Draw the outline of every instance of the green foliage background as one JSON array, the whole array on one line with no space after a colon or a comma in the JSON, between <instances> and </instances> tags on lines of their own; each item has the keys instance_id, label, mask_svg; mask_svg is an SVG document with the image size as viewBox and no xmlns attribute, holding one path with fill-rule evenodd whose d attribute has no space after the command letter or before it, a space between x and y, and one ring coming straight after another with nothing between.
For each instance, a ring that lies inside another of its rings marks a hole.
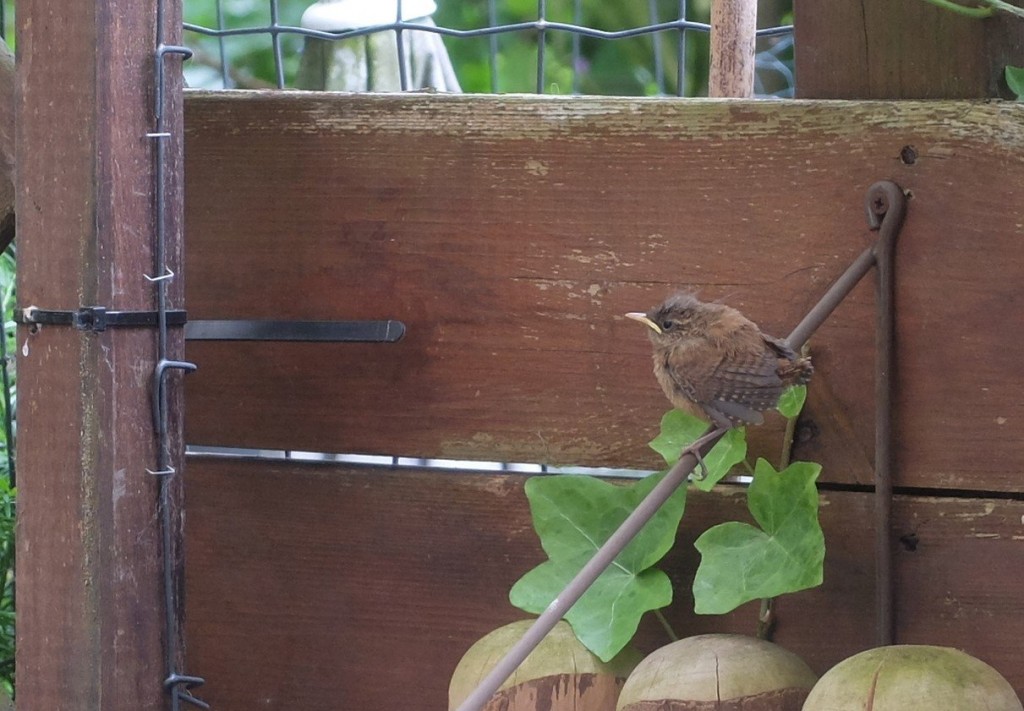
<instances>
[{"instance_id":1,"label":"green foliage background","mask_svg":"<svg viewBox=\"0 0 1024 711\"><path fill-rule=\"evenodd\" d=\"M608 40L580 37L580 60L574 85L572 36L564 32L548 31L545 46L545 92L633 96L677 93L677 66L679 31L669 31L630 39ZM497 61L492 73L489 37L443 39L463 89L466 93L530 93L536 90L537 32L532 30L496 35ZM184 42L197 52L185 71L190 87L221 88L220 44L228 56L230 84L238 88L268 88L277 85L270 34L242 35L219 39L187 31ZM611 0L583 0L578 18L572 0L550 0L547 4L547 20L615 31L678 19L680 0L657 0L622 2ZM538 0L497 0L495 21L490 18L488 0L437 0L438 9L433 18L437 25L462 30L536 20L538 11ZM210 28L260 27L270 23L269 0L222 0L219 19L215 0L185 0L185 22ZM704 32L686 32L685 37L686 70L682 95L693 96L707 95L708 37ZM285 86L291 86L297 71L302 45L301 36L281 34ZM791 0L764 0L760 26L785 24L791 21ZM279 23L298 27L303 12L313 0L279 0ZM687 0L687 20L701 22L709 21L710 0ZM761 40L761 49L774 40Z\"/></svg>"},{"instance_id":2,"label":"green foliage background","mask_svg":"<svg viewBox=\"0 0 1024 711\"><path fill-rule=\"evenodd\" d=\"M15 331L13 312L15 305L15 251L13 246L0 256L0 306L3 314L4 336L0 346L0 369L6 368L9 386L9 399L0 397L0 413L6 426L0 428L0 686L13 695L14 681L15 628L14 573L15 493L11 486L13 461L13 422L16 391L14 373Z\"/></svg>"}]
</instances>

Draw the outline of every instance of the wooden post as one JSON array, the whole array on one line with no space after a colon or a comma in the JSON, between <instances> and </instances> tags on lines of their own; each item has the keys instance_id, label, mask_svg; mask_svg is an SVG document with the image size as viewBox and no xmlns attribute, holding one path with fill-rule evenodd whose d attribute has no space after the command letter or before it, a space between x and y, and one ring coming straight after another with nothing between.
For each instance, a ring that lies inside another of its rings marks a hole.
<instances>
[{"instance_id":1,"label":"wooden post","mask_svg":"<svg viewBox=\"0 0 1024 711\"><path fill-rule=\"evenodd\" d=\"M151 386L157 335L149 328L111 328L99 333L51 324L35 331L19 328L19 475L17 561L17 691L19 708L58 711L66 709L153 710L167 707L165 641L179 630L164 630L164 593L156 479L145 470L155 468L155 438L151 412ZM154 287L143 276L153 274L154 178L153 109L157 0L26 0L18 5L18 287L20 306L67 310L93 305L122 310L154 310ZM168 175L181 175L180 64L171 58L167 78L168 154L174 156ZM168 208L168 256L173 270L180 259L181 178L173 176L163 190ZM180 0L165 0L165 42L181 34ZM181 462L180 406L171 422L175 463ZM182 282L170 285L171 303L180 308ZM179 561L180 529L172 537L172 556ZM180 355L180 333L171 344Z\"/></svg>"},{"instance_id":2,"label":"wooden post","mask_svg":"<svg viewBox=\"0 0 1024 711\"><path fill-rule=\"evenodd\" d=\"M713 0L711 10L709 97L750 97L754 94L755 47L757 16L757 0Z\"/></svg>"}]
</instances>

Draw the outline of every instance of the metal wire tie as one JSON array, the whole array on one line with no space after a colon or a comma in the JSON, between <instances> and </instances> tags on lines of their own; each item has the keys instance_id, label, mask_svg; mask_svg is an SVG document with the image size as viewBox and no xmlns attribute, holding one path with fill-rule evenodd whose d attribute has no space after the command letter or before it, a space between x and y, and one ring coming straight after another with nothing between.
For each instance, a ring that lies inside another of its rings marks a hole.
<instances>
[{"instance_id":1,"label":"metal wire tie","mask_svg":"<svg viewBox=\"0 0 1024 711\"><path fill-rule=\"evenodd\" d=\"M177 698L202 709L209 709L211 705L193 696L190 692L190 688L194 686L199 686L205 684L205 679L197 676L183 675L175 673L167 678L164 682L164 686L170 693L175 694ZM184 694L180 688L183 683L186 687Z\"/></svg>"},{"instance_id":2,"label":"metal wire tie","mask_svg":"<svg viewBox=\"0 0 1024 711\"><path fill-rule=\"evenodd\" d=\"M91 306L81 307L76 310L49 310L30 306L16 311L14 319L18 324L39 325L69 325L82 331L101 332L110 327L155 327L159 325L159 311L130 311L110 310L102 306ZM186 310L165 310L167 326L184 326L187 320Z\"/></svg>"},{"instance_id":3,"label":"metal wire tie","mask_svg":"<svg viewBox=\"0 0 1024 711\"><path fill-rule=\"evenodd\" d=\"M162 469L155 471L148 468L145 469L146 473L155 476L162 477L174 475L176 472L175 468L169 466Z\"/></svg>"}]
</instances>

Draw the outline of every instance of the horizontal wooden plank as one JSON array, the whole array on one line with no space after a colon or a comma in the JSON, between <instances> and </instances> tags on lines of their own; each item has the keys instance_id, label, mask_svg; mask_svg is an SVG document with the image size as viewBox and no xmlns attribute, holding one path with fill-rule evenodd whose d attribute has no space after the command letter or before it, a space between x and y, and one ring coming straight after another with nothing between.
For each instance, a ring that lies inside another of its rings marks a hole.
<instances>
[{"instance_id":1,"label":"horizontal wooden plank","mask_svg":"<svg viewBox=\"0 0 1024 711\"><path fill-rule=\"evenodd\" d=\"M1024 179L1024 131L1019 106L998 103L770 102L420 96L366 96L235 92L187 95L187 304L193 319L401 319L409 331L398 345L192 342L187 353L200 367L187 383L187 437L193 444L655 468L659 460L646 446L667 406L650 371L647 337L623 312L647 308L682 284L738 307L772 333L784 336L870 240L862 203L867 186L880 178L894 178L914 195L898 250L897 485L1016 491L1024 458L1024 374L1017 306L1024 297L1019 268L1024 216L1017 192ZM817 372L797 454L824 463L824 481L869 482L873 447L873 288L864 282L812 340ZM782 430L777 420L753 433L756 451L776 457Z\"/></svg>"},{"instance_id":2,"label":"horizontal wooden plank","mask_svg":"<svg viewBox=\"0 0 1024 711\"><path fill-rule=\"evenodd\" d=\"M190 668L208 678L202 696L223 711L289 707L312 711L335 709L444 708L450 673L471 643L494 627L524 616L506 601L510 584L544 558L531 527L521 475L464 473L200 458L193 457L188 464L187 611ZM894 535L903 540L896 553L898 641L957 646L995 666L1024 695L1019 641L1024 635L1024 601L1018 572L1024 567L1023 501L900 497L895 506ZM779 599L776 641L803 657L818 674L873 643L872 500L866 493L828 493L822 496L821 516L827 548L824 586ZM710 525L728 520L748 520L742 488L721 486L716 494L691 493L675 549L663 562L675 585L677 599L666 615L680 635L725 631L752 634L756 627L756 603L727 616L693 616L689 589L698 559L691 542ZM645 619L636 643L646 652L667 642L661 627Z\"/></svg>"}]
</instances>

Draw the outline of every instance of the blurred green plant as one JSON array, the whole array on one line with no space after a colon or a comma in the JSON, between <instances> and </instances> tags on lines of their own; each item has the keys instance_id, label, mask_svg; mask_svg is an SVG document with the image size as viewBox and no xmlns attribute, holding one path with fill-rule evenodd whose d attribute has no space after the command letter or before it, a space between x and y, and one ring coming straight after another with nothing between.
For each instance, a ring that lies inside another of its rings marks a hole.
<instances>
[{"instance_id":1,"label":"blurred green plant","mask_svg":"<svg viewBox=\"0 0 1024 711\"><path fill-rule=\"evenodd\" d=\"M546 93L567 94L576 90L584 94L636 96L677 93L678 52L681 33L673 31L616 40L607 40L552 31L546 33L544 89ZM445 40L464 92L532 92L536 90L537 32L529 30L490 37ZM613 31L679 19L679 0L658 0L645 3L581 2L578 16L572 2L549 3L547 20ZM439 25L462 29L532 21L537 18L537 0L502 0L496 3L498 13L491 19L487 0L441 0L435 20ZM708 38L704 33L687 32L684 39L685 95L706 93ZM708 22L711 0L691 0L688 20ZM497 64L492 82L490 47L492 40L497 46ZM578 42L578 62L574 65L573 43Z\"/></svg>"},{"instance_id":2,"label":"blurred green plant","mask_svg":"<svg viewBox=\"0 0 1024 711\"><path fill-rule=\"evenodd\" d=\"M1024 101L1024 67L1006 66L1004 72L1005 80L1010 90L1016 97L1017 101Z\"/></svg>"},{"instance_id":3,"label":"blurred green plant","mask_svg":"<svg viewBox=\"0 0 1024 711\"><path fill-rule=\"evenodd\" d=\"M958 14L974 18L984 18L992 16L997 12L1002 12L1024 18L1024 8L1002 0L979 0L975 3L967 5L961 4L952 0L925 0L930 3Z\"/></svg>"},{"instance_id":4,"label":"blurred green plant","mask_svg":"<svg viewBox=\"0 0 1024 711\"><path fill-rule=\"evenodd\" d=\"M14 366L15 340L16 336L13 312L15 305L15 248L13 244L0 257L0 304L3 314L4 336L0 343L0 384L4 389L0 401L4 424L0 431L0 513L0 685L13 697L14 689L15 636L15 524L14 453L16 394Z\"/></svg>"},{"instance_id":5,"label":"blurred green plant","mask_svg":"<svg viewBox=\"0 0 1024 711\"><path fill-rule=\"evenodd\" d=\"M194 52L193 58L185 64L185 76L189 86L201 88L230 88L251 89L272 88L277 86L273 39L270 33L245 34L223 38L218 38L186 31L183 40ZM185 22L212 29L225 28L252 28L268 26L271 22L270 4L269 0L184 0L183 13ZM281 53L286 84L292 79L297 71L303 38L292 34L279 34ZM312 2L308 0L280 0L278 22L283 25L298 26L303 12ZM223 66L227 71L226 81L222 75L221 50L227 59Z\"/></svg>"},{"instance_id":6,"label":"blurred green plant","mask_svg":"<svg viewBox=\"0 0 1024 711\"><path fill-rule=\"evenodd\" d=\"M0 3L0 30L9 47L14 50L14 37L15 33L14 20L14 13L15 5L14 0L3 0Z\"/></svg>"}]
</instances>

